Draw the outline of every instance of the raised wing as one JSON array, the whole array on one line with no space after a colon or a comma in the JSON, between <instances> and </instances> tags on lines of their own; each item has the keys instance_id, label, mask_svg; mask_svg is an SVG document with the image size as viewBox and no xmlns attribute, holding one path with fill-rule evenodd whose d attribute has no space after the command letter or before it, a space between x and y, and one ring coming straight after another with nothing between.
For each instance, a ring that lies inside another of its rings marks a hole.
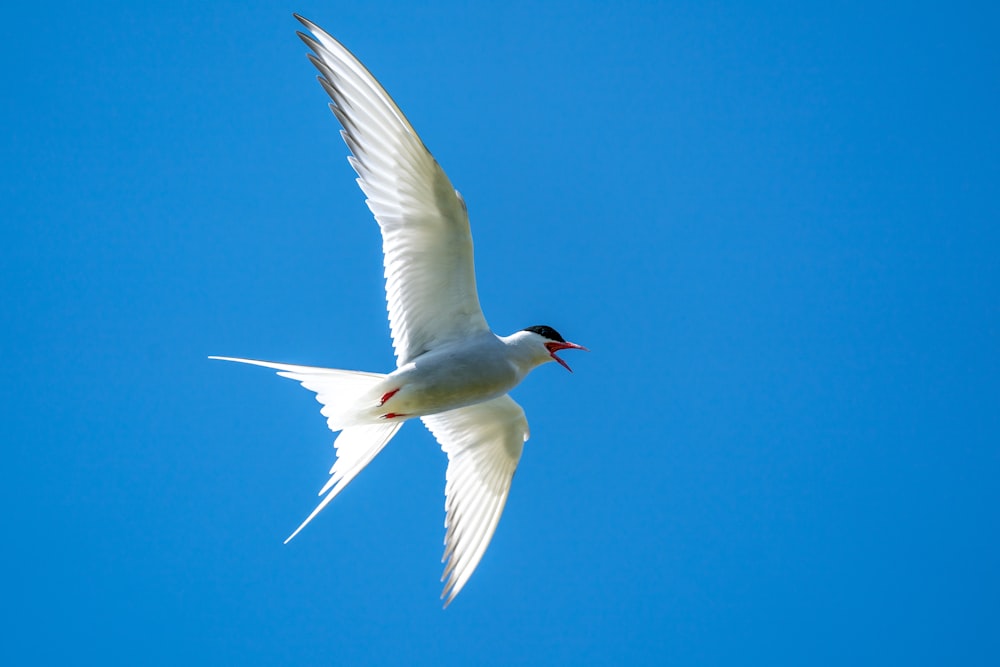
<instances>
[{"instance_id":1,"label":"raised wing","mask_svg":"<svg viewBox=\"0 0 1000 667\"><path fill-rule=\"evenodd\" d=\"M447 580L441 596L447 606L463 588L480 561L495 531L508 496L511 481L530 431L523 410L508 394L483 403L422 417L423 422L433 434L449 458L446 479L446 526L445 549L442 561L447 563L441 581Z\"/></svg>"},{"instance_id":2,"label":"raised wing","mask_svg":"<svg viewBox=\"0 0 1000 667\"><path fill-rule=\"evenodd\" d=\"M382 233L389 320L397 362L400 366L441 343L488 330L476 290L471 233L465 204L396 104L363 65L345 47L316 25L298 15L295 16L315 37L297 33L314 53L308 55L321 74L319 80L333 101L330 107L344 128L341 134L353 154L348 159L359 176L358 181Z\"/></svg>"}]
</instances>

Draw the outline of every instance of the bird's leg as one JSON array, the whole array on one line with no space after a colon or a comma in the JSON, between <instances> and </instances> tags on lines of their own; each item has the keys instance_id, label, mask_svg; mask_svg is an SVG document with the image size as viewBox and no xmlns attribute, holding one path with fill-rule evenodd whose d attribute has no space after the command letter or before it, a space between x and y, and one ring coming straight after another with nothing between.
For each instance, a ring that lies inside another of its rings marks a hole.
<instances>
[{"instance_id":1,"label":"bird's leg","mask_svg":"<svg viewBox=\"0 0 1000 667\"><path fill-rule=\"evenodd\" d=\"M378 408L382 406L401 390L399 386L397 388L385 393L381 398L378 404ZM408 417L409 415L403 413L389 412L380 416L380 419L388 420Z\"/></svg>"},{"instance_id":2,"label":"bird's leg","mask_svg":"<svg viewBox=\"0 0 1000 667\"><path fill-rule=\"evenodd\" d=\"M400 390L398 386L397 388L390 391L384 394L381 398L378 404L378 408L382 406Z\"/></svg>"}]
</instances>

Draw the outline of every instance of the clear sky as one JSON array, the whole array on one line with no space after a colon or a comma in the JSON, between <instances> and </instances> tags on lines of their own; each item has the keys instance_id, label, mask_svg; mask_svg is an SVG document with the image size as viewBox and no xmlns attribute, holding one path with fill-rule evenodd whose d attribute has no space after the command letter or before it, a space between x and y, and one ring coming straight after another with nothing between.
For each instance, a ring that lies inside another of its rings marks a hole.
<instances>
[{"instance_id":1,"label":"clear sky","mask_svg":"<svg viewBox=\"0 0 1000 667\"><path fill-rule=\"evenodd\" d=\"M6 6L0 30L0 312L3 540L4 664L205 665L698 665L1000 665L1000 131L1000 20L991 3L373 2L57 4ZM576 373L548 364L515 391L533 429L500 528L472 581L447 611L439 603L445 457L420 423L409 423L373 464L291 544L281 542L312 508L333 458L332 439L310 393L268 371L206 360L218 354L379 371L394 367L382 292L380 244L291 12L314 19L359 55L399 103L470 205L482 304L498 334L546 323L593 352L564 354Z\"/></svg>"}]
</instances>

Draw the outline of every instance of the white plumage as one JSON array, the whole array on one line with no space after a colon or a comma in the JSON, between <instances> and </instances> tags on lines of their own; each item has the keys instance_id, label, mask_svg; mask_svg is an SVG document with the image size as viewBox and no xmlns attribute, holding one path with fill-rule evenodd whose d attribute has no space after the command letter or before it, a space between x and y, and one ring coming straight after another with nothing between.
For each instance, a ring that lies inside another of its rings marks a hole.
<instances>
[{"instance_id":1,"label":"white plumage","mask_svg":"<svg viewBox=\"0 0 1000 667\"><path fill-rule=\"evenodd\" d=\"M499 522L529 430L523 409L506 394L535 367L554 360L569 368L555 353L563 349L586 349L566 341L552 328L538 325L501 338L491 332L481 310L476 289L471 231L464 201L392 99L370 73L345 47L307 19L296 16L312 35L298 34L313 51L308 56L320 73L319 81L332 100L330 107L343 127L341 133L351 152L350 161L382 234L389 319L398 368L388 375L224 357L213 358L268 367L314 391L331 430L340 432L334 443L337 457L318 506L287 540L298 534L387 444L406 420L419 416L447 454L444 591L445 606L462 590L483 556Z\"/></svg>"}]
</instances>

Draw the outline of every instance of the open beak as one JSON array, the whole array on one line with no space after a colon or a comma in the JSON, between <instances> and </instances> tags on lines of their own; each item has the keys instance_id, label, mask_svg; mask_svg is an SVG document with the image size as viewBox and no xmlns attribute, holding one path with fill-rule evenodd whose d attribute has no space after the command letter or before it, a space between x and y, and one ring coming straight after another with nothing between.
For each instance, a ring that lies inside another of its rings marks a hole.
<instances>
[{"instance_id":1,"label":"open beak","mask_svg":"<svg viewBox=\"0 0 1000 667\"><path fill-rule=\"evenodd\" d=\"M557 356L556 352L566 349L575 349L585 351L589 351L588 349L580 345L568 342L558 342L552 341L545 343L545 346L549 352L551 357L565 368L572 373L572 370L568 364L562 359Z\"/></svg>"}]
</instances>

